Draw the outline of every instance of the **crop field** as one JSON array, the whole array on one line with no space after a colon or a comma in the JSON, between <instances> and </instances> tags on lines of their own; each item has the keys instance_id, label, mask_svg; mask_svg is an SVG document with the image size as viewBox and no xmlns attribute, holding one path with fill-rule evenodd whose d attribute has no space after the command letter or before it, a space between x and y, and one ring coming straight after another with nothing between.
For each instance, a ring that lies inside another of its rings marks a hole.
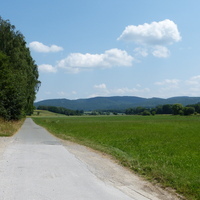
<instances>
[{"instance_id":1,"label":"crop field","mask_svg":"<svg viewBox=\"0 0 200 200\"><path fill-rule=\"evenodd\" d=\"M32 118L36 123L45 127L52 133L61 138L71 140L110 154L122 164L143 176L147 179L153 182L160 183L165 187L170 187L174 189L180 194L184 195L188 199L192 200L196 199L200 199L200 136L200 116L191 116L187 117L183 116L162 116L157 115L155 116L101 116L61 117L48 117Z\"/></svg>"}]
</instances>

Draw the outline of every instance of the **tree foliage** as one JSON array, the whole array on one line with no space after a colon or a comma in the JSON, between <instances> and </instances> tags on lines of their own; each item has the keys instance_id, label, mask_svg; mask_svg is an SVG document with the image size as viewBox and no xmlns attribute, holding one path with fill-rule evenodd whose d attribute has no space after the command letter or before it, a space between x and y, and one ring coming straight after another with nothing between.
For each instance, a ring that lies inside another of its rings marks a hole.
<instances>
[{"instance_id":1,"label":"tree foliage","mask_svg":"<svg viewBox=\"0 0 200 200\"><path fill-rule=\"evenodd\" d=\"M155 108L146 108L142 107L130 108L126 109L125 114L132 115L148 115L153 114L151 115L160 114L165 114L182 115L191 115L195 113L200 113L200 103L192 105L189 105L185 107L181 104L168 104L156 106Z\"/></svg>"},{"instance_id":2,"label":"tree foliage","mask_svg":"<svg viewBox=\"0 0 200 200\"><path fill-rule=\"evenodd\" d=\"M184 107L184 110L183 108L184 115L191 115L195 113L195 108L193 107Z\"/></svg>"},{"instance_id":3,"label":"tree foliage","mask_svg":"<svg viewBox=\"0 0 200 200\"><path fill-rule=\"evenodd\" d=\"M32 58L29 50L26 46L26 43L23 35L19 31L15 31L15 26L11 25L8 20L3 20L0 16L0 116L7 120L17 120L24 116L33 112L33 103L35 99L36 92L38 91L40 85L38 70L37 66Z\"/></svg>"},{"instance_id":4,"label":"tree foliage","mask_svg":"<svg viewBox=\"0 0 200 200\"><path fill-rule=\"evenodd\" d=\"M183 105L181 104L174 104L172 107L173 113L174 115L178 115L183 113Z\"/></svg>"}]
</instances>

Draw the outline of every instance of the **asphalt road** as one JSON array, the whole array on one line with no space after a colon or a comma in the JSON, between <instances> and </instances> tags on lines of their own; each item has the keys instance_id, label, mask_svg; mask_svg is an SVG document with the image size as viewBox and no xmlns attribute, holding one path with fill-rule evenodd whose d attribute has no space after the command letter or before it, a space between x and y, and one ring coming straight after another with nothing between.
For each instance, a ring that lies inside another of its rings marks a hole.
<instances>
[{"instance_id":1,"label":"asphalt road","mask_svg":"<svg viewBox=\"0 0 200 200\"><path fill-rule=\"evenodd\" d=\"M3 155L0 158L0 200L129 200L133 199L142 200L150 199L138 194L137 198L130 197L111 185L101 180L90 171L85 163L78 159L63 146L60 141L41 127L35 124L32 120L28 118L18 133L14 136L13 141L6 148Z\"/></svg>"}]
</instances>

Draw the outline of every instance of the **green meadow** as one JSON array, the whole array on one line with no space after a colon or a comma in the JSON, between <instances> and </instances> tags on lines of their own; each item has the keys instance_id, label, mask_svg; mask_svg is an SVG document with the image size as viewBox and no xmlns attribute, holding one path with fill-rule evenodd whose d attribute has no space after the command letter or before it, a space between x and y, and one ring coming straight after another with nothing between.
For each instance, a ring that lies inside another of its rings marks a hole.
<instances>
[{"instance_id":1,"label":"green meadow","mask_svg":"<svg viewBox=\"0 0 200 200\"><path fill-rule=\"evenodd\" d=\"M187 117L183 116L162 116L157 115L155 116L101 116L61 117L44 117L32 118L36 123L47 128L50 132L63 139L71 140L110 154L122 164L136 172L152 182L160 183L165 187L170 187L174 189L179 193L191 200L194 199L200 199L200 154L200 116L191 116Z\"/></svg>"}]
</instances>

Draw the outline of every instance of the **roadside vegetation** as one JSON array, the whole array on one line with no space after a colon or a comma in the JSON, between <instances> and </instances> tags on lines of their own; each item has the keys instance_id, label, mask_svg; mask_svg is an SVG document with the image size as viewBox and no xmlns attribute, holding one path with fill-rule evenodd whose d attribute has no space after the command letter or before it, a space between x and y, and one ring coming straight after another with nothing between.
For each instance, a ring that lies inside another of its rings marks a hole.
<instances>
[{"instance_id":1,"label":"roadside vegetation","mask_svg":"<svg viewBox=\"0 0 200 200\"><path fill-rule=\"evenodd\" d=\"M11 136L17 132L20 128L22 125L24 121L24 119L16 121L5 121L4 119L0 118L0 137L7 137Z\"/></svg>"},{"instance_id":2,"label":"roadside vegetation","mask_svg":"<svg viewBox=\"0 0 200 200\"><path fill-rule=\"evenodd\" d=\"M31 56L29 49L26 47L26 43L24 37L20 32L15 30L15 26L10 24L9 20L3 20L0 16L0 116L6 120L18 120L24 118L28 114L32 114L34 108L33 103L35 99L36 92L38 91L40 85L40 81L38 79L39 75L38 72L38 68Z\"/></svg>"},{"instance_id":3,"label":"roadside vegetation","mask_svg":"<svg viewBox=\"0 0 200 200\"><path fill-rule=\"evenodd\" d=\"M119 160L121 164L131 169L150 180L153 182L160 183L165 187L170 187L174 189L179 193L191 200L200 199L200 192L199 188L200 182L200 158L199 154L200 140L199 134L200 126L200 116L179 116L167 115L145 116L138 116L96 116L50 117L38 117L33 119L36 123L45 127L52 133L63 139L71 140L110 154L115 158Z\"/></svg>"}]
</instances>

